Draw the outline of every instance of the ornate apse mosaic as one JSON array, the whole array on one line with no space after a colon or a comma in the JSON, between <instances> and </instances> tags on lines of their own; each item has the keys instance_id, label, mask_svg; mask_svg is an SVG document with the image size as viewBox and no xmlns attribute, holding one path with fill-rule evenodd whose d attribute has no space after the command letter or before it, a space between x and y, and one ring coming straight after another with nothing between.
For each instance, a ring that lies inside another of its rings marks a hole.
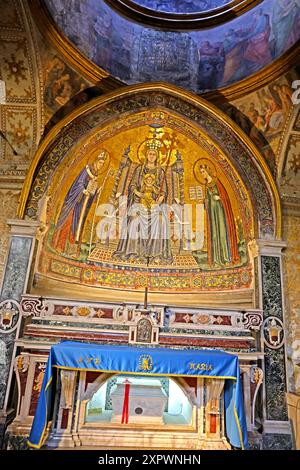
<instances>
[{"instance_id":1,"label":"ornate apse mosaic","mask_svg":"<svg viewBox=\"0 0 300 470\"><path fill-rule=\"evenodd\" d=\"M210 112L168 91L140 91L118 98L117 103L106 103L77 118L60 132L50 151L46 152L47 161L42 164L31 188L25 214L32 218L36 218L40 198L46 191L53 172L75 144L93 128L98 129L114 119L116 127L121 114L126 113L134 114L149 108L153 114L152 119L157 125L161 124L165 126L166 120L179 131L186 133L188 124L191 139L197 142L200 130L215 143L231 162L240 175L249 192L256 188L252 195L259 223L260 237L273 236L276 229L276 217L272 208L273 204L269 189L249 149L237 137L231 128L223 123ZM138 118L137 122L150 124L146 114ZM133 116L128 122L134 128L135 119ZM173 114L182 116L182 122L176 120ZM162 108L167 108L171 114L170 119L168 113ZM104 142L98 137L98 143Z\"/></svg>"},{"instance_id":2,"label":"ornate apse mosaic","mask_svg":"<svg viewBox=\"0 0 300 470\"><path fill-rule=\"evenodd\" d=\"M27 202L26 215L36 217L40 212L44 224L38 272L44 277L90 286L143 291L147 286L152 292L187 292L237 290L253 287L253 254L250 248L256 229L263 236L272 236L276 230L276 214L271 203L272 195L249 149L238 140L233 131L210 112L167 92L149 92L130 92L132 96L122 96L117 101L98 105L66 126L53 142L34 179ZM256 216L260 220L257 228L254 223Z\"/></svg>"},{"instance_id":3,"label":"ornate apse mosaic","mask_svg":"<svg viewBox=\"0 0 300 470\"><path fill-rule=\"evenodd\" d=\"M89 135L75 145L64 157L48 186L45 197L52 202L46 208L47 215L43 251L39 265L39 272L44 275L87 285L136 290L143 290L147 285L151 291L188 291L250 288L253 279L252 266L248 251L248 244L253 236L253 219L252 206L244 184L225 156L211 138L198 130L196 135L193 128L173 114L152 110L133 116L121 118Z\"/></svg>"}]
</instances>

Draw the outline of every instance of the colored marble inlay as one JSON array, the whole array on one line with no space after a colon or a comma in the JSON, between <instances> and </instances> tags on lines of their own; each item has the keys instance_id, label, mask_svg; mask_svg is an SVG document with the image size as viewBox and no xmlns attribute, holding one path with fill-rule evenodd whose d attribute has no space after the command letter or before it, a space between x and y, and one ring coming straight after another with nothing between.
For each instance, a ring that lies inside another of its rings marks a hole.
<instances>
[{"instance_id":1,"label":"colored marble inlay","mask_svg":"<svg viewBox=\"0 0 300 470\"><path fill-rule=\"evenodd\" d=\"M30 253L32 242L32 238L25 237L13 236L11 242L8 259L6 267L1 295L1 300L12 299L19 301L24 289Z\"/></svg>"},{"instance_id":2,"label":"colored marble inlay","mask_svg":"<svg viewBox=\"0 0 300 470\"><path fill-rule=\"evenodd\" d=\"M11 242L3 282L0 300L12 299L19 302L24 289L32 243L32 239L27 237L13 236ZM12 357L14 340L15 340L15 331L8 334L0 334L0 408L3 407L5 396L9 370Z\"/></svg>"},{"instance_id":3,"label":"colored marble inlay","mask_svg":"<svg viewBox=\"0 0 300 470\"><path fill-rule=\"evenodd\" d=\"M264 348L265 356L265 378L266 400L266 416L268 420L286 421L288 419L285 395L286 389L285 351L284 345L275 350L269 347L266 343ZM264 319L273 316L283 320L282 301L281 274L280 261L280 257L262 256L262 278L263 300Z\"/></svg>"}]
</instances>

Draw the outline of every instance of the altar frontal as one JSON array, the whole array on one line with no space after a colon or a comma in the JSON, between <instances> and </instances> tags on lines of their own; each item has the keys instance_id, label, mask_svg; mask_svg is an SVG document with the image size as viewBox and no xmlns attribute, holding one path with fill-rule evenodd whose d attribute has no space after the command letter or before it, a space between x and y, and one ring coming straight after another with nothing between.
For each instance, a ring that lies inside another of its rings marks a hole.
<instances>
[{"instance_id":1,"label":"altar frontal","mask_svg":"<svg viewBox=\"0 0 300 470\"><path fill-rule=\"evenodd\" d=\"M69 370L94 371L140 376L175 377L199 377L225 380L224 393L225 417L225 427L227 438L232 446L244 449L247 445L247 430L245 417L239 364L237 356L216 350L203 350L197 349L181 350L158 348L148 348L91 344L68 341L55 345L51 348L31 432L28 443L31 447L40 448L45 442L45 434L48 423L51 419L51 413L55 396L55 369ZM125 392L129 393L129 387L125 386Z\"/></svg>"}]
</instances>

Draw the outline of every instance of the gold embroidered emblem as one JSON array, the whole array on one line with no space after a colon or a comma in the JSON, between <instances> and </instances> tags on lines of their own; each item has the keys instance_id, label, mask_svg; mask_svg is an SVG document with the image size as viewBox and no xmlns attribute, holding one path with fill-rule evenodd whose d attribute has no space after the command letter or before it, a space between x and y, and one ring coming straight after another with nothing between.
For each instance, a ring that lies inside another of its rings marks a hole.
<instances>
[{"instance_id":1,"label":"gold embroidered emblem","mask_svg":"<svg viewBox=\"0 0 300 470\"><path fill-rule=\"evenodd\" d=\"M151 371L153 367L153 361L151 356L149 355L144 354L139 357L138 365L138 369L144 371Z\"/></svg>"}]
</instances>

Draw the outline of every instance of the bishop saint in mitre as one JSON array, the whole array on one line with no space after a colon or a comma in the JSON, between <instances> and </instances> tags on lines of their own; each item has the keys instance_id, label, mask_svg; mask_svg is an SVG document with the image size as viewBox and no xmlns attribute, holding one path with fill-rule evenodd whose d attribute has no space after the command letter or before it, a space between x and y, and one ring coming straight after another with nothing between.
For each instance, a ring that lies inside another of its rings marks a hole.
<instances>
[{"instance_id":1,"label":"bishop saint in mitre","mask_svg":"<svg viewBox=\"0 0 300 470\"><path fill-rule=\"evenodd\" d=\"M101 189L101 175L103 175L109 155L106 150L102 150L91 164L87 164L78 176L73 183L66 196L57 221L53 239L53 245L56 250L64 253L68 250L68 246L76 244L80 250L81 243L84 226L90 209L97 195Z\"/></svg>"}]
</instances>

